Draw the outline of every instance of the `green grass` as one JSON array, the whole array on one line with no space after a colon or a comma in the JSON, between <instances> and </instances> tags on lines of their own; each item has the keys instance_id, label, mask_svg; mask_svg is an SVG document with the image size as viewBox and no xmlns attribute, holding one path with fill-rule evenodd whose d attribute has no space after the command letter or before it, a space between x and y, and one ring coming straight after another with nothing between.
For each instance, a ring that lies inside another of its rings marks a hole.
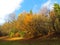
<instances>
[{"instance_id":1,"label":"green grass","mask_svg":"<svg viewBox=\"0 0 60 45\"><path fill-rule=\"evenodd\" d=\"M0 45L60 45L60 40L24 40L12 41L4 41L0 40Z\"/></svg>"}]
</instances>

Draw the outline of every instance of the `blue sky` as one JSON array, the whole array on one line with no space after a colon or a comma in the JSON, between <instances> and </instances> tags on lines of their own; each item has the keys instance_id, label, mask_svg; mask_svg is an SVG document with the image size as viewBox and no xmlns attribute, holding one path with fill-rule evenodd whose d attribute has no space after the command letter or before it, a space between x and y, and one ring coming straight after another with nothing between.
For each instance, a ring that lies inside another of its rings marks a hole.
<instances>
[{"instance_id":1,"label":"blue sky","mask_svg":"<svg viewBox=\"0 0 60 45\"><path fill-rule=\"evenodd\" d=\"M33 12L38 12L44 4L45 4L49 1L51 2L50 5L51 5L56 2L56 3L60 3L60 1L59 0L23 0L22 5L21 3L21 8L20 9L16 11L16 15L17 15L22 12L24 11L28 12L32 9Z\"/></svg>"},{"instance_id":2,"label":"blue sky","mask_svg":"<svg viewBox=\"0 0 60 45\"><path fill-rule=\"evenodd\" d=\"M31 10L34 12L36 12L40 9L41 5L47 1L48 0L24 0L22 4L21 3L21 8L15 12L17 13L15 14L18 14L24 11L29 12Z\"/></svg>"},{"instance_id":3,"label":"blue sky","mask_svg":"<svg viewBox=\"0 0 60 45\"><path fill-rule=\"evenodd\" d=\"M29 12L31 9L34 13L40 11L41 8L46 7L50 9L54 8L53 7L53 4L56 3L60 3L60 0L0 0L0 24L4 23L5 21L6 16L8 16L10 14L15 13L18 17L18 13L19 14L24 11Z\"/></svg>"}]
</instances>

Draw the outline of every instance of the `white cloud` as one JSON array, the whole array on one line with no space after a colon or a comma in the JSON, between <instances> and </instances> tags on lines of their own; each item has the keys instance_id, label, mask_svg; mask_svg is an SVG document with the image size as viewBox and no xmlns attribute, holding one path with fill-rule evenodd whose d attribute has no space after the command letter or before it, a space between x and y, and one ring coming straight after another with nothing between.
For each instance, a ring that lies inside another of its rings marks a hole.
<instances>
[{"instance_id":1,"label":"white cloud","mask_svg":"<svg viewBox=\"0 0 60 45\"><path fill-rule=\"evenodd\" d=\"M5 21L5 20L1 18L0 21L0 25L2 25Z\"/></svg>"},{"instance_id":2,"label":"white cloud","mask_svg":"<svg viewBox=\"0 0 60 45\"><path fill-rule=\"evenodd\" d=\"M41 8L45 7L51 10L53 9L53 7L54 3L58 3L57 0L46 0L48 1L44 3L41 7Z\"/></svg>"},{"instance_id":3,"label":"white cloud","mask_svg":"<svg viewBox=\"0 0 60 45\"><path fill-rule=\"evenodd\" d=\"M51 1L52 0L48 0L48 1L44 3L42 7L48 6L47 7L50 5Z\"/></svg>"},{"instance_id":4,"label":"white cloud","mask_svg":"<svg viewBox=\"0 0 60 45\"><path fill-rule=\"evenodd\" d=\"M41 9L39 13L43 14L47 14L48 16L49 10L53 10L54 3L57 3L57 0L47 0L47 3L46 1L43 5L42 3ZM44 11L44 12L43 13L43 11Z\"/></svg>"},{"instance_id":5,"label":"white cloud","mask_svg":"<svg viewBox=\"0 0 60 45\"><path fill-rule=\"evenodd\" d=\"M52 10L53 9L53 5L56 1L57 3L57 0L48 0L48 1L44 3L41 7L41 8L45 8L44 7L49 9Z\"/></svg>"},{"instance_id":6,"label":"white cloud","mask_svg":"<svg viewBox=\"0 0 60 45\"><path fill-rule=\"evenodd\" d=\"M22 4L23 0L0 0L0 21L1 23L1 18L3 18L7 15L14 12L16 10L20 8L21 6L21 2ZM2 22L4 22L3 20Z\"/></svg>"}]
</instances>

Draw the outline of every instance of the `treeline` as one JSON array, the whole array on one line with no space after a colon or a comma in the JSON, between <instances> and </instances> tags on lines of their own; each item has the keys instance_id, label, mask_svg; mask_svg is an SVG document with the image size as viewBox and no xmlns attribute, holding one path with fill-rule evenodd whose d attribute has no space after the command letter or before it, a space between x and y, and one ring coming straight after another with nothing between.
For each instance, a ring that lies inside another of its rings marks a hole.
<instances>
[{"instance_id":1,"label":"treeline","mask_svg":"<svg viewBox=\"0 0 60 45\"><path fill-rule=\"evenodd\" d=\"M50 35L50 37L52 33L53 37L55 34L57 37L57 34L60 34L60 5L55 3L53 8L55 8L53 10L49 11L48 15L46 14L36 13L34 14L31 9L29 13L25 12L24 12L20 14L19 15L17 19L16 20L15 16L10 16L9 20L7 22L0 26L0 36L5 36L14 37L18 37L31 38L39 36L41 36L41 37L46 35ZM44 12L44 11L43 10L43 12Z\"/></svg>"}]
</instances>

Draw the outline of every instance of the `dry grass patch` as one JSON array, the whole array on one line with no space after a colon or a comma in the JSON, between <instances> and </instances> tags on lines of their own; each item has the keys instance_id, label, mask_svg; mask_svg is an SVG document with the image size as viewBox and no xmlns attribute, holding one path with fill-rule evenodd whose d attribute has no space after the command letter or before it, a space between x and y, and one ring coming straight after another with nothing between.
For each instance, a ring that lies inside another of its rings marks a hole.
<instances>
[{"instance_id":1,"label":"dry grass patch","mask_svg":"<svg viewBox=\"0 0 60 45\"><path fill-rule=\"evenodd\" d=\"M3 40L6 40L11 41L18 40L25 39L21 37L13 37L11 38L7 38Z\"/></svg>"}]
</instances>

